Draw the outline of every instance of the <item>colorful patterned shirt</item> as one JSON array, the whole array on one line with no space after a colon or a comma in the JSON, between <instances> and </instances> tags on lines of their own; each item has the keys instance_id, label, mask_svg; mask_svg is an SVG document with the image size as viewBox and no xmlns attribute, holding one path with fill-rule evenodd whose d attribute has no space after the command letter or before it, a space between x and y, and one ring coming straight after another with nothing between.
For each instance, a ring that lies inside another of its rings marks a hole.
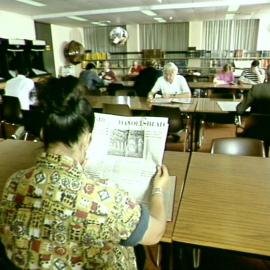
<instances>
[{"instance_id":1,"label":"colorful patterned shirt","mask_svg":"<svg viewBox=\"0 0 270 270\"><path fill-rule=\"evenodd\" d=\"M90 179L85 175L80 165L76 164L70 157L44 153L40 157L35 167L20 171L11 176L4 190L0 207L0 234L1 240L5 247L8 257L14 264L22 269L45 269L56 270L85 269L130 270L137 269L134 252L132 247L140 241L147 229L149 216L147 210L130 198L127 193L117 188L110 181Z\"/></svg>"}]
</instances>

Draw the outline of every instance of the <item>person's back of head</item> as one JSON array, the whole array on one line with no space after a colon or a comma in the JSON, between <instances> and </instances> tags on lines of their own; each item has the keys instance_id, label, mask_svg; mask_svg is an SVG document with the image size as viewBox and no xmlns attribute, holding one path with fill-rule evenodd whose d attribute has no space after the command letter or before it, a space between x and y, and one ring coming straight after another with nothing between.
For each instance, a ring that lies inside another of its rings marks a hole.
<instances>
[{"instance_id":1,"label":"person's back of head","mask_svg":"<svg viewBox=\"0 0 270 270\"><path fill-rule=\"evenodd\" d=\"M251 67L256 67L260 65L260 62L257 60L253 60L251 64Z\"/></svg>"},{"instance_id":2,"label":"person's back of head","mask_svg":"<svg viewBox=\"0 0 270 270\"><path fill-rule=\"evenodd\" d=\"M94 63L89 63L87 64L85 69L88 70L95 69L96 67Z\"/></svg>"},{"instance_id":3,"label":"person's back of head","mask_svg":"<svg viewBox=\"0 0 270 270\"><path fill-rule=\"evenodd\" d=\"M16 68L17 74L23 75L27 76L29 72L28 72L27 68L21 65Z\"/></svg>"},{"instance_id":4,"label":"person's back of head","mask_svg":"<svg viewBox=\"0 0 270 270\"><path fill-rule=\"evenodd\" d=\"M157 68L158 65L156 60L154 59L148 59L150 60L146 60L145 65L146 68L153 67L153 68Z\"/></svg>"},{"instance_id":5,"label":"person's back of head","mask_svg":"<svg viewBox=\"0 0 270 270\"><path fill-rule=\"evenodd\" d=\"M224 65L222 70L223 72L227 72L232 71L232 66L231 65L227 63L227 64Z\"/></svg>"},{"instance_id":6,"label":"person's back of head","mask_svg":"<svg viewBox=\"0 0 270 270\"><path fill-rule=\"evenodd\" d=\"M41 84L37 84L37 95L42 115L42 137L46 149L51 144L60 142L69 146L71 146L78 141L81 135L86 131L91 132L94 124L94 114L91 106L84 96L84 88L77 82L79 82L78 78L71 76L56 78L51 78Z\"/></svg>"}]
</instances>

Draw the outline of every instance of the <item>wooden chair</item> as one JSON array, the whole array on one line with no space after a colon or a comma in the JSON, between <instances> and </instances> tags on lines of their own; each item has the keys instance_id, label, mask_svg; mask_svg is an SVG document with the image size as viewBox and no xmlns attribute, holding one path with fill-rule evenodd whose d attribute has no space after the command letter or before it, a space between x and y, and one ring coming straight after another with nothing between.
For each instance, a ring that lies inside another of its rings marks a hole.
<instances>
[{"instance_id":1,"label":"wooden chair","mask_svg":"<svg viewBox=\"0 0 270 270\"><path fill-rule=\"evenodd\" d=\"M270 137L270 125L269 127L270 116L269 112L264 113L252 113L248 115L240 116L240 115L236 117L237 121L235 122L236 128L236 136L238 137L251 138L258 139L264 141L265 153L266 157L270 156L269 155Z\"/></svg>"},{"instance_id":2,"label":"wooden chair","mask_svg":"<svg viewBox=\"0 0 270 270\"><path fill-rule=\"evenodd\" d=\"M22 138L24 134L23 121L23 116L20 103L18 97L8 96L4 95L3 97L2 95L2 115L1 126L2 134L5 139L10 138L18 139Z\"/></svg>"},{"instance_id":3,"label":"wooden chair","mask_svg":"<svg viewBox=\"0 0 270 270\"><path fill-rule=\"evenodd\" d=\"M153 116L162 117L167 117L169 125L167 138L166 143L166 150L177 150L181 149L176 145L180 142L181 135L184 134L183 143L183 151L186 151L186 147L189 133L188 132L188 118L186 114L182 113L178 107L171 107L155 105L152 105L151 111L151 115Z\"/></svg>"},{"instance_id":4,"label":"wooden chair","mask_svg":"<svg viewBox=\"0 0 270 270\"><path fill-rule=\"evenodd\" d=\"M115 96L136 96L136 93L134 89L130 88L131 89L124 89L116 90L115 92Z\"/></svg>"},{"instance_id":5,"label":"wooden chair","mask_svg":"<svg viewBox=\"0 0 270 270\"><path fill-rule=\"evenodd\" d=\"M218 138L213 140L212 143L211 150L211 154L224 154L233 155L248 156L252 156L265 157L264 141L258 139L248 138L232 137L234 138Z\"/></svg>"},{"instance_id":6,"label":"wooden chair","mask_svg":"<svg viewBox=\"0 0 270 270\"><path fill-rule=\"evenodd\" d=\"M131 110L128 105L124 104L115 104L103 103L103 110L102 112L106 114L110 114L124 116L131 116L133 115Z\"/></svg>"},{"instance_id":7,"label":"wooden chair","mask_svg":"<svg viewBox=\"0 0 270 270\"><path fill-rule=\"evenodd\" d=\"M38 106L30 106L30 110L24 110L22 111L23 115L23 122L25 129L26 132L25 133L24 140L28 140L39 141L40 139L40 132L42 124L43 119L41 118L43 117Z\"/></svg>"}]
</instances>

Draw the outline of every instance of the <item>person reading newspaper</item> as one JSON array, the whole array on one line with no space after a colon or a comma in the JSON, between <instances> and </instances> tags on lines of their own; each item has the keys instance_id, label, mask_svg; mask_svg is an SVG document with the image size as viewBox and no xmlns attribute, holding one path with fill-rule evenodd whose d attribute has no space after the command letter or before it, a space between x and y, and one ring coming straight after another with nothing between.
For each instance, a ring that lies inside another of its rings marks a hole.
<instances>
[{"instance_id":1,"label":"person reading newspaper","mask_svg":"<svg viewBox=\"0 0 270 270\"><path fill-rule=\"evenodd\" d=\"M90 178L85 174L84 168L86 151L91 140L91 136L94 123L94 115L90 105L83 95L77 78L70 76L57 78L51 78L37 86L38 99L43 115L41 122L42 128L41 132L45 149L38 159L35 166L15 173L7 181L1 198L0 211L0 233L2 248L0 263L0 269L84 269L133 270L137 269L133 247L139 243L149 245L159 242L165 229L166 220L163 193L167 185L169 176L165 165L158 166L152 182L152 188L149 211L140 204L125 191L115 186L110 180Z\"/></svg>"}]
</instances>

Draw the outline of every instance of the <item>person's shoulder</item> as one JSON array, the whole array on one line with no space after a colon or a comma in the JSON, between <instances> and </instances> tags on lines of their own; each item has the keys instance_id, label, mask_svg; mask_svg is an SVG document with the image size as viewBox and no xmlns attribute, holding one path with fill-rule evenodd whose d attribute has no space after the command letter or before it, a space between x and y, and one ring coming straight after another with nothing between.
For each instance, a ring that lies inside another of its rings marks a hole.
<instances>
[{"instance_id":1,"label":"person's shoulder","mask_svg":"<svg viewBox=\"0 0 270 270\"><path fill-rule=\"evenodd\" d=\"M266 92L270 91L270 83L262 83L254 85L253 85L252 89L250 90L254 92L259 91L268 91Z\"/></svg>"},{"instance_id":2,"label":"person's shoulder","mask_svg":"<svg viewBox=\"0 0 270 270\"><path fill-rule=\"evenodd\" d=\"M177 74L176 77L176 79L181 81L186 80L184 76L180 74Z\"/></svg>"}]
</instances>

